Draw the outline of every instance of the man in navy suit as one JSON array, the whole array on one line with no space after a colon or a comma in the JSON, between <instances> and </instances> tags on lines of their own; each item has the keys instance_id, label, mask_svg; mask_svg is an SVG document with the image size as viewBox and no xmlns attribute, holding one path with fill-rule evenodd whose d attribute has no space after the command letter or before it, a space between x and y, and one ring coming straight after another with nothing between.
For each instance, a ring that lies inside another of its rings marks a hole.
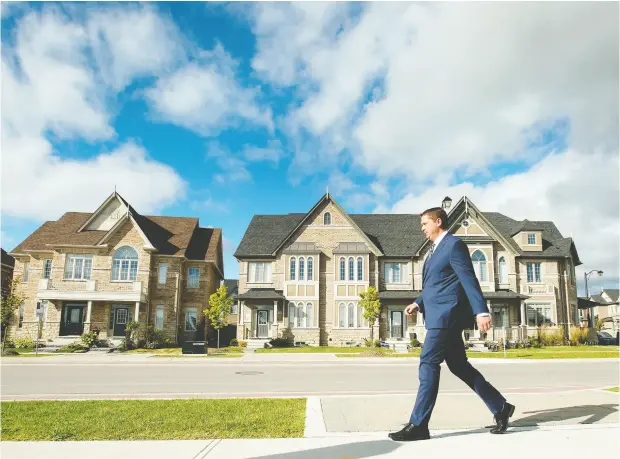
<instances>
[{"instance_id":1,"label":"man in navy suit","mask_svg":"<svg viewBox=\"0 0 620 459\"><path fill-rule=\"evenodd\" d=\"M411 316L417 309L423 314L427 331L420 358L419 373L420 384L415 404L409 422L402 430L388 434L394 441L406 441L425 440L430 438L428 426L438 393L440 374L440 364L445 360L450 371L462 380L479 395L494 416L495 425L490 432L496 434L504 433L515 408L468 362L461 334L464 329L469 327L475 315L480 332L485 332L491 328L492 321L478 281L474 271L468 248L462 240L446 231L448 219L445 211L441 208L433 208L425 211L421 216L422 231L433 244L423 266L423 287L420 297L404 311Z\"/></svg>"}]
</instances>

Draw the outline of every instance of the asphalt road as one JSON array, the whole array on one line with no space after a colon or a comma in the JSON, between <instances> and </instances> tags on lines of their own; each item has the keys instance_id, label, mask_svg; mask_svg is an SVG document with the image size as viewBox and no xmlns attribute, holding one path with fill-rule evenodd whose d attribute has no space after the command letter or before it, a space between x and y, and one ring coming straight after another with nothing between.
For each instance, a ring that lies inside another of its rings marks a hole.
<instances>
[{"instance_id":1,"label":"asphalt road","mask_svg":"<svg viewBox=\"0 0 620 459\"><path fill-rule=\"evenodd\" d=\"M417 361L390 363L359 363L346 359L330 362L267 362L181 361L155 359L117 362L112 361L80 363L60 360L55 356L44 361L17 363L4 360L1 366L1 400L48 399L142 398L238 397L255 396L308 396L392 394L410 394L418 389ZM619 385L619 361L610 359L605 361L576 360L563 362L537 361L509 363L471 361L491 383L503 392L536 393L548 391L589 389ZM442 366L440 392L470 392L469 388Z\"/></svg>"}]
</instances>

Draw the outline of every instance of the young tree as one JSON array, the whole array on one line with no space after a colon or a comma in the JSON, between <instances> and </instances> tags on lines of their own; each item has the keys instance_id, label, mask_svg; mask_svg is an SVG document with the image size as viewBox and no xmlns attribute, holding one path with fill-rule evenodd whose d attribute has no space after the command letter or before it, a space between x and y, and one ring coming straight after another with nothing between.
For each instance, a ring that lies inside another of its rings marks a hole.
<instances>
[{"instance_id":1,"label":"young tree","mask_svg":"<svg viewBox=\"0 0 620 459\"><path fill-rule=\"evenodd\" d=\"M26 299L26 295L17 291L21 282L21 277L16 277L11 282L7 290L7 295L1 299L1 325L2 345L4 348L4 342L8 336L10 324L15 312Z\"/></svg>"},{"instance_id":2,"label":"young tree","mask_svg":"<svg viewBox=\"0 0 620 459\"><path fill-rule=\"evenodd\" d=\"M220 329L227 325L227 318L231 311L231 306L233 302L233 299L227 295L227 290L225 285L221 285L215 293L210 296L209 301L209 308L203 311L213 326L217 330L218 336L218 348L219 350L220 334Z\"/></svg>"},{"instance_id":3,"label":"young tree","mask_svg":"<svg viewBox=\"0 0 620 459\"><path fill-rule=\"evenodd\" d=\"M379 300L376 288L371 285L366 292L360 293L360 300L359 304L363 307L363 317L368 320L371 327L371 342L374 347L374 329L373 325L378 318L380 313L380 300Z\"/></svg>"}]
</instances>

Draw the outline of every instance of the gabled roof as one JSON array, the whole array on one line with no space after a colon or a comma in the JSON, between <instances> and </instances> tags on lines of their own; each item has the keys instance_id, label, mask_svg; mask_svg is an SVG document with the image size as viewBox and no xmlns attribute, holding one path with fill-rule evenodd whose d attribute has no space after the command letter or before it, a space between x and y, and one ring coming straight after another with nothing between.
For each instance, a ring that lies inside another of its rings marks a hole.
<instances>
[{"instance_id":1,"label":"gabled roof","mask_svg":"<svg viewBox=\"0 0 620 459\"><path fill-rule=\"evenodd\" d=\"M7 253L4 249L0 248L1 252L1 264L5 266L13 268L15 263L15 259Z\"/></svg>"},{"instance_id":2,"label":"gabled roof","mask_svg":"<svg viewBox=\"0 0 620 459\"><path fill-rule=\"evenodd\" d=\"M330 201L349 223L352 227L358 231L367 242L371 251L378 255L382 255L381 250L368 236L365 232L361 230L357 224L349 215L338 203L338 202L327 193L313 206L313 208L305 214L303 219L293 228L289 232L282 242L275 249L271 256L275 256L277 252L302 225L323 203Z\"/></svg>"},{"instance_id":3,"label":"gabled roof","mask_svg":"<svg viewBox=\"0 0 620 459\"><path fill-rule=\"evenodd\" d=\"M606 295L612 300L610 301L616 302L619 300L620 296L620 289L604 289L603 288L602 293L608 294Z\"/></svg>"},{"instance_id":4,"label":"gabled roof","mask_svg":"<svg viewBox=\"0 0 620 459\"><path fill-rule=\"evenodd\" d=\"M564 258L572 255L576 266L581 264L572 238L564 238L552 221L518 221L497 212L481 212L464 196L448 215L451 224L454 217L461 214L460 204L467 200L467 205L472 207L486 225L490 227L501 241L518 256L533 258ZM350 218L365 235L386 257L403 258L411 258L417 256L427 240L421 230L421 219L419 214L348 214ZM272 258L279 247L283 246L292 233L301 225L308 214L296 213L281 215L255 215L249 225L234 255L238 258ZM513 230L524 227L528 228L537 227L542 233L543 251L523 251L512 237ZM488 241L489 237L472 236L470 241L467 237L462 238L467 242L477 242Z\"/></svg>"},{"instance_id":5,"label":"gabled roof","mask_svg":"<svg viewBox=\"0 0 620 459\"><path fill-rule=\"evenodd\" d=\"M136 224L160 255L184 256L191 260L213 261L218 267L223 273L222 235L220 228L200 228L198 218L191 217L142 216L131 205L126 204L130 211L129 217ZM49 250L51 246L59 245L78 246L96 246L112 232L119 228L113 228L109 231L89 230L82 230L88 221L92 221L94 213L67 212L59 220L46 222L31 234L14 249L12 253L22 253L26 251ZM123 222L130 221L124 218Z\"/></svg>"},{"instance_id":6,"label":"gabled roof","mask_svg":"<svg viewBox=\"0 0 620 459\"><path fill-rule=\"evenodd\" d=\"M538 222L530 221L525 219L518 225L513 228L511 236L513 236L521 232L528 231L543 231L544 227Z\"/></svg>"},{"instance_id":7,"label":"gabled roof","mask_svg":"<svg viewBox=\"0 0 620 459\"><path fill-rule=\"evenodd\" d=\"M225 279L223 282L226 287L227 291L227 295L236 300L238 295L238 279Z\"/></svg>"}]
</instances>

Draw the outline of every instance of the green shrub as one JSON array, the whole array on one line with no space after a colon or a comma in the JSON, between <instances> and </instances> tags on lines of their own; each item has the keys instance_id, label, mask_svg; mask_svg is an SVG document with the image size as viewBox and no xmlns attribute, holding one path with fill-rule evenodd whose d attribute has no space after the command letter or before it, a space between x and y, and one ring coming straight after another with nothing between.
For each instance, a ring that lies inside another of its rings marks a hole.
<instances>
[{"instance_id":1,"label":"green shrub","mask_svg":"<svg viewBox=\"0 0 620 459\"><path fill-rule=\"evenodd\" d=\"M275 338L270 341L270 345L277 348L291 347L291 342L283 338Z\"/></svg>"},{"instance_id":2,"label":"green shrub","mask_svg":"<svg viewBox=\"0 0 620 459\"><path fill-rule=\"evenodd\" d=\"M588 329L579 327L571 327L570 333L569 344L574 346L579 345L583 345L587 342L588 334Z\"/></svg>"},{"instance_id":3,"label":"green shrub","mask_svg":"<svg viewBox=\"0 0 620 459\"><path fill-rule=\"evenodd\" d=\"M98 337L99 333L91 331L92 332L82 334L81 337L82 342L85 346L92 347L97 345L98 343Z\"/></svg>"},{"instance_id":4,"label":"green shrub","mask_svg":"<svg viewBox=\"0 0 620 459\"><path fill-rule=\"evenodd\" d=\"M15 347L20 349L29 348L34 348L35 344L33 340L29 338L18 338L16 339L15 340Z\"/></svg>"},{"instance_id":5,"label":"green shrub","mask_svg":"<svg viewBox=\"0 0 620 459\"><path fill-rule=\"evenodd\" d=\"M78 342L74 342L57 350L58 353L83 353L88 351L90 347L88 347Z\"/></svg>"},{"instance_id":6,"label":"green shrub","mask_svg":"<svg viewBox=\"0 0 620 459\"><path fill-rule=\"evenodd\" d=\"M234 338L230 341L229 345L232 346L237 346L239 345L239 341L235 338Z\"/></svg>"},{"instance_id":7,"label":"green shrub","mask_svg":"<svg viewBox=\"0 0 620 459\"><path fill-rule=\"evenodd\" d=\"M241 347L245 347L247 346L247 342L243 340L238 340L238 346Z\"/></svg>"},{"instance_id":8,"label":"green shrub","mask_svg":"<svg viewBox=\"0 0 620 459\"><path fill-rule=\"evenodd\" d=\"M420 347L421 345L420 341L415 338L412 338L410 342L411 346L415 348Z\"/></svg>"},{"instance_id":9,"label":"green shrub","mask_svg":"<svg viewBox=\"0 0 620 459\"><path fill-rule=\"evenodd\" d=\"M374 347L376 348L380 348L380 341L379 339L375 339L374 342Z\"/></svg>"}]
</instances>

